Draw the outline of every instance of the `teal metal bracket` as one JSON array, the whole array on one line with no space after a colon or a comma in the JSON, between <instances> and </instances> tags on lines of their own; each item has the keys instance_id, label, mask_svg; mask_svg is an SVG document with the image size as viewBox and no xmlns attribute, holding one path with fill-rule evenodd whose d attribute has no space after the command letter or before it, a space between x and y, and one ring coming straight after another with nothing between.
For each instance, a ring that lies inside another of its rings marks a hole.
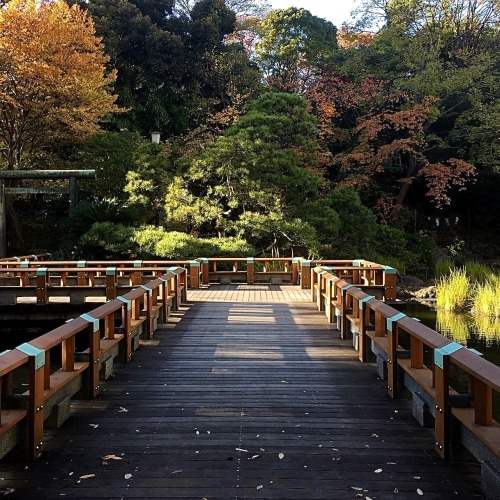
<instances>
[{"instance_id":1,"label":"teal metal bracket","mask_svg":"<svg viewBox=\"0 0 500 500\"><path fill-rule=\"evenodd\" d=\"M77 262L77 266L75 267L81 268L86 267L86 262L85 260L81 260Z\"/></svg>"},{"instance_id":2,"label":"teal metal bracket","mask_svg":"<svg viewBox=\"0 0 500 500\"><path fill-rule=\"evenodd\" d=\"M301 267L311 267L312 261L310 260L305 260L301 261Z\"/></svg>"},{"instance_id":3,"label":"teal metal bracket","mask_svg":"<svg viewBox=\"0 0 500 500\"><path fill-rule=\"evenodd\" d=\"M81 318L88 322L93 324L93 330L94 332L99 330L99 319L93 317L88 314L85 313L85 314L80 315Z\"/></svg>"},{"instance_id":4,"label":"teal metal bracket","mask_svg":"<svg viewBox=\"0 0 500 500\"><path fill-rule=\"evenodd\" d=\"M474 354L478 355L479 356L483 356L483 353L480 352L473 348L467 348L468 350Z\"/></svg>"},{"instance_id":5,"label":"teal metal bracket","mask_svg":"<svg viewBox=\"0 0 500 500\"><path fill-rule=\"evenodd\" d=\"M106 270L106 275L109 276L114 276L116 273L117 268L115 267L107 267Z\"/></svg>"},{"instance_id":6,"label":"teal metal bracket","mask_svg":"<svg viewBox=\"0 0 500 500\"><path fill-rule=\"evenodd\" d=\"M200 262L199 262L195 260L190 260L189 262L188 260L190 267L200 267Z\"/></svg>"},{"instance_id":7,"label":"teal metal bracket","mask_svg":"<svg viewBox=\"0 0 500 500\"><path fill-rule=\"evenodd\" d=\"M370 295L358 301L358 306L360 311L361 309L361 312L364 308L365 303L375 298L375 297Z\"/></svg>"},{"instance_id":8,"label":"teal metal bracket","mask_svg":"<svg viewBox=\"0 0 500 500\"><path fill-rule=\"evenodd\" d=\"M341 293L343 297L345 295L347 290L353 287L355 285L349 284L345 285L345 286L341 288Z\"/></svg>"},{"instance_id":9,"label":"teal metal bracket","mask_svg":"<svg viewBox=\"0 0 500 500\"><path fill-rule=\"evenodd\" d=\"M247 264L253 264L255 263L255 259L252 257L248 257L247 260Z\"/></svg>"},{"instance_id":10,"label":"teal metal bracket","mask_svg":"<svg viewBox=\"0 0 500 500\"><path fill-rule=\"evenodd\" d=\"M360 267L361 265L362 259L356 259L352 261L352 266L355 267Z\"/></svg>"},{"instance_id":11,"label":"teal metal bracket","mask_svg":"<svg viewBox=\"0 0 500 500\"><path fill-rule=\"evenodd\" d=\"M321 266L320 268L324 271L329 272L327 273L332 273L332 269L330 267L326 266Z\"/></svg>"},{"instance_id":12,"label":"teal metal bracket","mask_svg":"<svg viewBox=\"0 0 500 500\"><path fill-rule=\"evenodd\" d=\"M45 351L39 349L28 343L24 343L19 346L15 348L31 357L34 357L35 361L35 368L36 370L45 365Z\"/></svg>"},{"instance_id":13,"label":"teal metal bracket","mask_svg":"<svg viewBox=\"0 0 500 500\"><path fill-rule=\"evenodd\" d=\"M448 356L459 350L463 348L463 346L455 342L452 342L441 348L434 350L434 361L435 365L442 369L443 369L444 365L444 356Z\"/></svg>"},{"instance_id":14,"label":"teal metal bracket","mask_svg":"<svg viewBox=\"0 0 500 500\"><path fill-rule=\"evenodd\" d=\"M140 260L135 260L133 266L134 267L142 267L142 262L144 261Z\"/></svg>"},{"instance_id":15,"label":"teal metal bracket","mask_svg":"<svg viewBox=\"0 0 500 500\"><path fill-rule=\"evenodd\" d=\"M119 296L116 298L125 304L126 304L127 310L131 310L132 305L132 301L130 299L126 299L126 298L122 296Z\"/></svg>"},{"instance_id":16,"label":"teal metal bracket","mask_svg":"<svg viewBox=\"0 0 500 500\"><path fill-rule=\"evenodd\" d=\"M393 323L394 323L400 320L405 317L407 315L401 312L391 317L386 319L386 324L387 330L392 331L393 331Z\"/></svg>"},{"instance_id":17,"label":"teal metal bracket","mask_svg":"<svg viewBox=\"0 0 500 500\"><path fill-rule=\"evenodd\" d=\"M292 263L295 264L297 264L299 262L301 258L299 257L293 257L292 259Z\"/></svg>"},{"instance_id":18,"label":"teal metal bracket","mask_svg":"<svg viewBox=\"0 0 500 500\"><path fill-rule=\"evenodd\" d=\"M208 258L201 258L199 259L202 264L208 264L209 262Z\"/></svg>"},{"instance_id":19,"label":"teal metal bracket","mask_svg":"<svg viewBox=\"0 0 500 500\"><path fill-rule=\"evenodd\" d=\"M47 274L48 268L44 267L39 267L41 268L37 268L36 273L37 276L45 276Z\"/></svg>"},{"instance_id":20,"label":"teal metal bracket","mask_svg":"<svg viewBox=\"0 0 500 500\"><path fill-rule=\"evenodd\" d=\"M142 285L139 287L147 291L148 293L148 297L152 297L153 290L145 285Z\"/></svg>"},{"instance_id":21,"label":"teal metal bracket","mask_svg":"<svg viewBox=\"0 0 500 500\"><path fill-rule=\"evenodd\" d=\"M390 266L383 266L384 269L386 274L397 274L397 269L394 268Z\"/></svg>"},{"instance_id":22,"label":"teal metal bracket","mask_svg":"<svg viewBox=\"0 0 500 500\"><path fill-rule=\"evenodd\" d=\"M21 268L28 268L30 264L31 263L27 260L23 261L22 261L20 265Z\"/></svg>"}]
</instances>

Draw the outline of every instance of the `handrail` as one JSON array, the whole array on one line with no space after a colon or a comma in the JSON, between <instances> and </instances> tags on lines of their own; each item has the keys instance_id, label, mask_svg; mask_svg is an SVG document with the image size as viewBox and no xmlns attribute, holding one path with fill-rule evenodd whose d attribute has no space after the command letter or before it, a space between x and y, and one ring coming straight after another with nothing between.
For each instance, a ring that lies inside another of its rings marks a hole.
<instances>
[{"instance_id":1,"label":"handrail","mask_svg":"<svg viewBox=\"0 0 500 500\"><path fill-rule=\"evenodd\" d=\"M311 300L318 303L318 309L324 311L331 322L336 321L342 338L347 338L349 332L357 336L360 361L366 361L366 347L368 339L386 356L387 364L388 395L394 398L399 396L399 371L402 370L432 398L435 417L435 450L443 458L448 457L450 452L452 415L464 425L498 457L500 450L500 426L492 417L493 392L500 393L500 367L483 359L474 352L455 343L413 318L378 300L335 276L324 267L315 267L311 284ZM469 409L454 409L450 403L450 396L455 393L450 374L452 364L469 376L470 380L468 396L475 405ZM431 349L433 362L429 368L424 363L424 348ZM400 345L402 335L409 335L410 347L404 350ZM497 432L488 432L493 427ZM328 313L334 308L335 314Z\"/></svg>"},{"instance_id":2,"label":"handrail","mask_svg":"<svg viewBox=\"0 0 500 500\"><path fill-rule=\"evenodd\" d=\"M125 362L130 361L132 353L132 332L144 323L146 339L152 338L155 326L154 317L159 316L164 323L170 311L178 309L181 300L186 301L186 268L171 268L162 275L100 306L11 351L0 354L0 436L8 432L19 422L26 419L28 428L27 456L31 459L37 458L43 450L43 434L44 408L48 400L78 376L84 373L88 381L87 395L93 399L100 393L99 376L101 358L110 348L118 343L122 344ZM24 395L28 401L27 410L20 408L12 410L3 407L13 397L12 382L14 370L25 364L29 364L29 389ZM86 347L88 361L76 361L76 335L87 335ZM61 357L60 368L55 371L51 361L51 349L61 346ZM121 326L115 329L116 312L121 315Z\"/></svg>"}]
</instances>

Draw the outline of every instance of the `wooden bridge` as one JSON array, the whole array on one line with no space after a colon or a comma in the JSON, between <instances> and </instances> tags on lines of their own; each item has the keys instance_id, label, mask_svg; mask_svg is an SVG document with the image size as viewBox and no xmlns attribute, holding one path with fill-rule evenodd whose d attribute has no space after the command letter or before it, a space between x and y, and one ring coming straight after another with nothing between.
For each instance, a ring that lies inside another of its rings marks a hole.
<instances>
[{"instance_id":1,"label":"wooden bridge","mask_svg":"<svg viewBox=\"0 0 500 500\"><path fill-rule=\"evenodd\" d=\"M45 429L43 438L37 433L36 408L27 432L35 457L43 439L43 453L36 462L21 461L12 452L0 462L0 492L22 499L87 498L377 498L483 498L483 493L494 499L495 483L481 487L494 476L460 447L453 448L453 461L443 460L436 453L436 429L420 427L415 419L415 404L409 399L388 397L387 383L373 362L360 363L364 331L352 301L377 309L372 296L364 297L324 269L314 269L309 289L294 285L253 284L204 285L185 294L186 281L172 269L161 279L156 278L120 299L124 311L129 311L118 331L110 327L114 299L93 312L62 327L91 332L97 342L77 368L63 359L59 371L43 374L39 381L46 387L38 404L44 408L63 373L98 365L88 376L89 399L50 403L52 412L63 414L66 406L71 417L59 429ZM105 381L98 371L109 343L125 341L140 322L143 326L141 340L126 342L125 361ZM490 440L488 468L498 455L498 427L494 421L484 427ZM0 357L4 403L12 391L5 382L13 351ZM385 321L383 304L370 321L381 339L379 320ZM69 359L72 346L68 332L61 348ZM494 370L490 387L497 392L498 372ZM2 427L14 410L2 409ZM345 329L348 321L352 326L356 344ZM395 325L402 319L385 310ZM32 343L43 350L43 337ZM36 380L29 382L35 394Z\"/></svg>"}]
</instances>

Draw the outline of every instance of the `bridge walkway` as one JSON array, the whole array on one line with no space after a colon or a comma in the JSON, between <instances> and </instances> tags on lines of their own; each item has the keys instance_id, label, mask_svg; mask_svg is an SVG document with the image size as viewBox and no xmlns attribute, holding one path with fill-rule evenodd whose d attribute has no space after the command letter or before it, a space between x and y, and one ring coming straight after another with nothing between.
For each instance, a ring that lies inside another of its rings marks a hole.
<instances>
[{"instance_id":1,"label":"bridge walkway","mask_svg":"<svg viewBox=\"0 0 500 500\"><path fill-rule=\"evenodd\" d=\"M49 432L43 457L34 463L1 463L0 492L9 493L8 498L38 499L227 498L345 499L480 498L480 467L463 457L451 463L440 460L433 450L432 430L421 428L413 419L408 399L391 400L386 397L386 384L377 377L373 364L360 364L351 348L309 301L309 293L292 286L266 285L213 286L189 293L189 303L136 352L131 363L119 366L114 377L104 383L100 399L73 403L71 418L58 430Z\"/></svg>"}]
</instances>

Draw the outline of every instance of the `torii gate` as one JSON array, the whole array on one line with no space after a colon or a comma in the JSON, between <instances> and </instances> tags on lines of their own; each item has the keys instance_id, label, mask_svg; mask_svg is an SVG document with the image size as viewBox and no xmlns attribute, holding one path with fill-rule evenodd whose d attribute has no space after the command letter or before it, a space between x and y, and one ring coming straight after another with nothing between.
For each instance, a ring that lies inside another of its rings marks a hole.
<instances>
[{"instance_id":1,"label":"torii gate","mask_svg":"<svg viewBox=\"0 0 500 500\"><path fill-rule=\"evenodd\" d=\"M5 257L7 244L5 195L8 194L14 195L19 194L54 194L69 193L70 208L74 207L77 202L77 198L76 179L85 179L96 178L96 170L13 170L11 171L0 171L0 257ZM60 188L43 188L21 187L5 187L5 180L9 179L23 180L26 179L69 179L69 186Z\"/></svg>"}]
</instances>

